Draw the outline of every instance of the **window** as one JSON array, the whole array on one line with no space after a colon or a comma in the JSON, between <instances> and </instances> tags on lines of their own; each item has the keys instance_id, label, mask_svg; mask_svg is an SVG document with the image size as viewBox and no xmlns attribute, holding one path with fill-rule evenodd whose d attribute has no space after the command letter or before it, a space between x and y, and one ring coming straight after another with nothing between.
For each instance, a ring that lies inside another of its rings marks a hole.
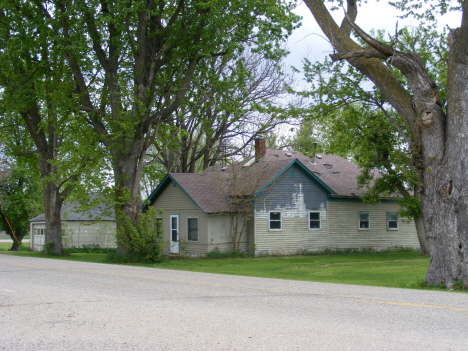
<instances>
[{"instance_id":1,"label":"window","mask_svg":"<svg viewBox=\"0 0 468 351\"><path fill-rule=\"evenodd\" d=\"M369 216L370 218L369 212L360 211L359 214L359 221L358 226L359 224L359 229L362 230L369 229L370 227L370 223Z\"/></svg>"},{"instance_id":2,"label":"window","mask_svg":"<svg viewBox=\"0 0 468 351\"><path fill-rule=\"evenodd\" d=\"M387 212L387 230L398 230L398 216L397 212Z\"/></svg>"},{"instance_id":3,"label":"window","mask_svg":"<svg viewBox=\"0 0 468 351\"><path fill-rule=\"evenodd\" d=\"M320 212L309 212L309 229L319 229L321 228L320 217Z\"/></svg>"},{"instance_id":4,"label":"window","mask_svg":"<svg viewBox=\"0 0 468 351\"><path fill-rule=\"evenodd\" d=\"M269 229L275 230L279 230L282 229L282 219L281 212L270 212L269 215Z\"/></svg>"},{"instance_id":5,"label":"window","mask_svg":"<svg viewBox=\"0 0 468 351\"><path fill-rule=\"evenodd\" d=\"M194 242L198 242L198 218L187 218L187 240L190 241Z\"/></svg>"}]
</instances>

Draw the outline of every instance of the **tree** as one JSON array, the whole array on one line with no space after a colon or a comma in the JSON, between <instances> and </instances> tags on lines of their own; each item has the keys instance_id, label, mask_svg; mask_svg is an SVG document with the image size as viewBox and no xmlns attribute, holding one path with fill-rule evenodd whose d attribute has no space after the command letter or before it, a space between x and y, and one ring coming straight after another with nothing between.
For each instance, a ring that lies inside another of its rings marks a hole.
<instances>
[{"instance_id":1,"label":"tree","mask_svg":"<svg viewBox=\"0 0 468 351\"><path fill-rule=\"evenodd\" d=\"M45 219L45 241L53 244L53 251L59 255L62 251L61 208L65 199L79 182L86 165L90 167L92 159L97 160L101 158L91 156L98 148L95 140L84 132L86 125L74 106L73 95L74 85L71 74L66 66L57 31L58 19L48 17L46 9L51 5L21 1L2 3L0 10L0 76L1 98L0 102L2 123L15 155L25 155L36 153L39 157L39 165L43 188ZM15 143L14 132L26 132L30 135L31 143Z\"/></svg>"},{"instance_id":2,"label":"tree","mask_svg":"<svg viewBox=\"0 0 468 351\"><path fill-rule=\"evenodd\" d=\"M300 94L313 100L307 111L306 121L313 121L321 140L320 145L322 150L345 157L350 157L363 169L357 183L367 188L364 200L371 203L379 200L380 196L398 193L404 198L398 202L402 205L400 215L414 219L420 244L422 255L430 254L430 247L425 234L419 202L419 184L415 171L411 151L413 142L401 118L389 105L385 98L365 76L351 66L342 61L332 66L327 58L325 61L312 63L305 60L305 76L312 88ZM425 29L421 27L410 32L414 35L409 38L410 30L402 29L398 46L411 46L423 53L427 53L428 43ZM295 144L310 152L311 146L304 137L295 139ZM443 77L447 70L433 64L433 77ZM438 47L442 57L432 56L432 60L443 60L445 51L441 40ZM303 123L302 132L308 128ZM377 178L375 170L379 171Z\"/></svg>"},{"instance_id":3,"label":"tree","mask_svg":"<svg viewBox=\"0 0 468 351\"><path fill-rule=\"evenodd\" d=\"M29 219L39 214L43 211L42 192L39 173L37 165L37 155L29 155L18 158L16 162L6 157L2 157L2 175L0 179L0 229L6 231L14 242L10 250L14 251L18 250L24 236L28 235L30 227L29 223Z\"/></svg>"},{"instance_id":4,"label":"tree","mask_svg":"<svg viewBox=\"0 0 468 351\"><path fill-rule=\"evenodd\" d=\"M468 159L466 135L468 135L467 100L468 88L465 83L468 72L467 52L468 36L468 1L459 1L459 8L463 13L461 27L451 31L449 38L450 49L447 61L447 104L443 107L439 91L444 87L438 87L425 68L420 56L413 52L404 52L376 40L362 30L354 23L357 13L357 1L347 0L347 14L340 27L338 26L321 0L306 0L305 2L324 33L330 41L336 52L331 56L334 61L345 60L371 80L401 117L413 141L412 152L419 184L422 214L427 236L431 246L431 259L425 281L429 283L438 283L442 281L449 287L458 280L468 283L468 257L466 248L468 247L468 182L466 167ZM445 0L429 2L434 11L438 9L443 12L447 9ZM366 48L352 40L350 36L351 28L367 44ZM385 65L383 61L395 68L406 79L407 85L402 84L397 74ZM420 6L410 1L397 2L402 8L411 10L406 4Z\"/></svg>"},{"instance_id":5,"label":"tree","mask_svg":"<svg viewBox=\"0 0 468 351\"><path fill-rule=\"evenodd\" d=\"M293 5L276 0L260 1L161 1L123 1L119 2L88 0L72 2L55 1L53 7L44 3L38 5L48 18L59 19L60 25L59 32L63 41L63 54L73 75L80 103L79 108L87 113L87 120L109 152L115 179L116 218L122 214L136 222L141 211L140 182L148 148L157 138L158 128L168 122L184 101L196 72L207 70L211 58L231 55L241 46L248 42L274 56L280 53L279 42L292 30L298 18L291 13Z\"/></svg>"},{"instance_id":6,"label":"tree","mask_svg":"<svg viewBox=\"0 0 468 351\"><path fill-rule=\"evenodd\" d=\"M253 218L255 214L255 210L254 195L266 182L271 175L264 171L265 164L256 162L253 156L250 161L232 162L228 165L222 166L215 166L207 170L204 174L212 174L214 183L213 185L217 192L223 195L223 198L228 199L225 203L225 207L222 212L224 214L229 214L231 218L231 224L230 237L232 244L233 252L239 252L242 240L247 231L248 224Z\"/></svg>"},{"instance_id":7,"label":"tree","mask_svg":"<svg viewBox=\"0 0 468 351\"><path fill-rule=\"evenodd\" d=\"M226 159L237 154L258 136L266 133L285 121L280 103L287 98L287 86L294 82L291 72L285 73L282 64L282 56L272 59L265 58L264 54L253 51L253 48L248 48L230 57L215 57L210 60L210 73L201 72L194 79L186 101L175 113L173 123L180 132L166 150L164 141L159 147L160 162L164 164L168 172L193 173L213 165L222 158Z\"/></svg>"}]
</instances>

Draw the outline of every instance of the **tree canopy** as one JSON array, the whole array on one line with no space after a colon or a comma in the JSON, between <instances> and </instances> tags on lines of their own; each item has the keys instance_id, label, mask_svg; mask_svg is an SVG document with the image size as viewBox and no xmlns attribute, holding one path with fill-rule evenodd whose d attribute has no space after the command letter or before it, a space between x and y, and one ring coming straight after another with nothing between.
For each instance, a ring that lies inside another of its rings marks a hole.
<instances>
[{"instance_id":1,"label":"tree canopy","mask_svg":"<svg viewBox=\"0 0 468 351\"><path fill-rule=\"evenodd\" d=\"M433 77L428 63L420 53L396 47L397 40L387 43L378 40L364 31L355 23L359 2L352 0L346 2L347 7L344 19L340 26L334 21L322 0L306 0L305 2L323 32L330 41L335 51L331 56L333 62L345 60L371 81L401 118L412 140L411 152L415 171L418 179L422 213L426 234L431 245L431 263L425 279L430 283L438 283L443 280L450 287L457 279L468 283L468 257L464 248L468 247L468 187L465 167L467 160L465 135L468 135L468 122L466 116L468 90L464 81L468 73L468 31L467 26L468 2L429 1L423 2L441 14L449 9L463 11L463 18L459 28L451 30L448 36L449 49L447 58L446 97L438 92L443 90L444 79L438 80ZM435 18L430 11L426 11L419 1L404 0L393 3L405 12L404 15L415 15L428 23ZM351 30L360 38L355 40L350 36ZM334 5L339 4L343 5L344 1L329 1Z\"/></svg>"},{"instance_id":2,"label":"tree canopy","mask_svg":"<svg viewBox=\"0 0 468 351\"><path fill-rule=\"evenodd\" d=\"M283 55L282 43L299 21L292 11L296 3L282 0L252 1L193 1L189 0L161 1L132 0L122 1L82 0L73 2L54 1L18 2L1 5L2 63L1 71L4 102L24 118L40 156L43 177L52 180L46 192L46 227L52 230L52 212L56 215L63 200L71 189L69 185L79 182L80 172L88 166L92 157L82 157L70 149L61 155L73 158L76 164L61 181L58 168L63 164L56 159L57 145L65 141L63 133L79 130L74 142L81 137L90 142L89 150L99 150L102 144L112 166L116 211L134 221L138 220L141 209L140 183L148 149L159 137L158 131L172 120L182 104L190 102L188 93L207 89L196 77L210 77L213 73L211 64L215 58L229 59L247 47L265 57L273 59ZM53 231L59 233L58 223ZM60 253L61 244L54 249ZM59 241L58 233L52 241Z\"/></svg>"}]
</instances>

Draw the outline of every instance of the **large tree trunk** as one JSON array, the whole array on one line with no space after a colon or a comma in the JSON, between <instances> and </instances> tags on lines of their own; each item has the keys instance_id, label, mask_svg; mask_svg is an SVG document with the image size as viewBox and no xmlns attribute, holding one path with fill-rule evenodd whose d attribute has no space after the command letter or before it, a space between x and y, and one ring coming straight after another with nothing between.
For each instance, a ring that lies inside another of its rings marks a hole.
<instances>
[{"instance_id":1,"label":"large tree trunk","mask_svg":"<svg viewBox=\"0 0 468 351\"><path fill-rule=\"evenodd\" d=\"M63 250L62 237L61 214L61 208L64 200L73 185L64 186L66 180L59 185L56 184L56 180L58 171L56 166L51 163L56 159L58 146L57 145L57 132L54 123L47 122L47 128L43 128L44 122L37 102L33 101L32 107L28 110L20 112L39 154L39 162L41 177L43 184L45 215L45 243L54 243L50 249L57 255L61 255ZM69 180L76 181L78 175L72 175ZM66 188L60 193L60 186Z\"/></svg>"},{"instance_id":2,"label":"large tree trunk","mask_svg":"<svg viewBox=\"0 0 468 351\"><path fill-rule=\"evenodd\" d=\"M369 45L369 49L364 49L350 39L343 27L339 28L331 17L321 0L305 0L306 3L323 31L338 53L331 56L335 60L345 59L373 82L402 117L414 141L414 165L418 173L421 186L420 194L422 214L427 237L431 246L431 262L425 281L433 284L444 282L449 288L457 279L468 283L468 208L467 185L468 159L468 88L466 84L468 77L467 57L468 49L468 1L463 1L463 14L462 27L452 34L448 65L447 116L443 111L435 83L428 75L418 54L400 52L373 39L354 24L356 4L355 0L348 0L348 10L354 14L346 19L357 34ZM405 89L391 71L378 60L385 60L401 71L406 78L411 90Z\"/></svg>"},{"instance_id":3,"label":"large tree trunk","mask_svg":"<svg viewBox=\"0 0 468 351\"><path fill-rule=\"evenodd\" d=\"M424 256L431 254L431 248L426 234L426 230L424 225L424 221L421 215L413 218L415 224L417 235L418 240L420 245L421 255ZM396 187L404 198L407 199L412 196L413 196L420 200L420 193L421 187L415 184L414 190L414 194L412 195L407 191L402 183L395 183ZM390 169L390 165L386 166L388 171Z\"/></svg>"},{"instance_id":4,"label":"large tree trunk","mask_svg":"<svg viewBox=\"0 0 468 351\"><path fill-rule=\"evenodd\" d=\"M57 255L62 254L63 247L62 238L61 208L64 200L60 197L58 188L55 184L53 180L48 180L43 182L45 217L45 244L52 243L50 249ZM41 175L42 179L51 177L54 173L54 168L42 154L40 154L40 159Z\"/></svg>"},{"instance_id":5,"label":"large tree trunk","mask_svg":"<svg viewBox=\"0 0 468 351\"><path fill-rule=\"evenodd\" d=\"M421 255L424 256L429 255L431 254L431 250L430 245L427 239L423 221L422 217L418 217L414 218L415 228L416 226L417 237L420 245Z\"/></svg>"},{"instance_id":6,"label":"large tree trunk","mask_svg":"<svg viewBox=\"0 0 468 351\"><path fill-rule=\"evenodd\" d=\"M142 202L140 192L140 184L146 151L143 147L143 142L141 138L140 140L133 140L132 145L128 147L128 152L114 150L114 157L115 193L115 210L117 230L123 230L124 227L123 222L126 218L130 219L133 223L138 223L139 217L142 207ZM118 252L122 253L126 253L130 250L118 241Z\"/></svg>"},{"instance_id":7,"label":"large tree trunk","mask_svg":"<svg viewBox=\"0 0 468 351\"><path fill-rule=\"evenodd\" d=\"M444 155L443 162L439 163L436 182L431 185L431 191L424 204L426 213L430 214L426 219L431 229L429 236L432 248L431 260L426 280L433 283L443 281L450 286L455 280L461 280L468 285L468 122L468 1L463 1L463 16L461 28L454 30L450 35L450 50L448 62L447 93L447 116L444 149L439 151Z\"/></svg>"},{"instance_id":8,"label":"large tree trunk","mask_svg":"<svg viewBox=\"0 0 468 351\"><path fill-rule=\"evenodd\" d=\"M12 247L8 250L11 251L18 251L19 248L22 243L22 240L25 235L24 233L21 235L17 235L15 232L16 240L15 237L12 235L10 235L10 236L13 241Z\"/></svg>"}]
</instances>

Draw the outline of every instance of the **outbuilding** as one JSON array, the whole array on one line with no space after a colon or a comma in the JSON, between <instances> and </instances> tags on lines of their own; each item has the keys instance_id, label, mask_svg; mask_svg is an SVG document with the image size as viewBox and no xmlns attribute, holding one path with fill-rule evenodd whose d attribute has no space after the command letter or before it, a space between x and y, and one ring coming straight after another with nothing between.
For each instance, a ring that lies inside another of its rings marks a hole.
<instances>
[{"instance_id":1,"label":"outbuilding","mask_svg":"<svg viewBox=\"0 0 468 351\"><path fill-rule=\"evenodd\" d=\"M62 235L63 245L65 248L76 247L83 247L83 245L96 245L102 248L112 248L116 247L116 241L115 237L116 225L114 212L108 206L101 204L95 206L86 211L79 211L79 202L73 202L71 203L65 203L62 207L61 213L62 223ZM30 220L30 246L32 251L42 251L45 240L45 215L43 214Z\"/></svg>"}]
</instances>

